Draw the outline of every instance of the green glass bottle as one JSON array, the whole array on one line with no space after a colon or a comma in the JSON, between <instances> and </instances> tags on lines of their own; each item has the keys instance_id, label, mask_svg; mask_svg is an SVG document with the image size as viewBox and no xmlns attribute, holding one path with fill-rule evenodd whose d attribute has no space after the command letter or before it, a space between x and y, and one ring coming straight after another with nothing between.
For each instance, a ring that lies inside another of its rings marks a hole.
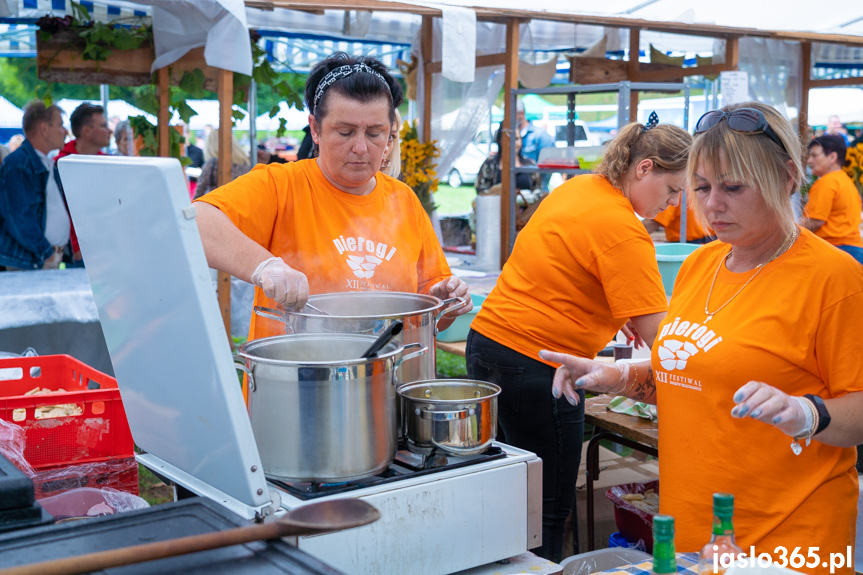
<instances>
[{"instance_id":1,"label":"green glass bottle","mask_svg":"<svg viewBox=\"0 0 863 575\"><path fill-rule=\"evenodd\" d=\"M653 573L660 574L668 574L677 572L677 568L674 541L674 517L666 515L654 515L653 520Z\"/></svg>"},{"instance_id":2,"label":"green glass bottle","mask_svg":"<svg viewBox=\"0 0 863 575\"><path fill-rule=\"evenodd\" d=\"M703 575L718 575L724 573L731 564L738 559L743 550L736 544L733 523L734 495L726 493L714 493L713 498L713 521L712 534L709 542L702 549L699 556L698 574Z\"/></svg>"}]
</instances>

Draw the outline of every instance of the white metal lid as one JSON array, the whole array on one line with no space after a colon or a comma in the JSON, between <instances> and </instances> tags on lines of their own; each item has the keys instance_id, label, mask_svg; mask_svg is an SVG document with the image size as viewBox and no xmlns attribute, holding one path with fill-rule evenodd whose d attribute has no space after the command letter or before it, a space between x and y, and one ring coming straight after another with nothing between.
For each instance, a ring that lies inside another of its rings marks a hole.
<instances>
[{"instance_id":1,"label":"white metal lid","mask_svg":"<svg viewBox=\"0 0 863 575\"><path fill-rule=\"evenodd\" d=\"M266 481L217 303L217 299L180 165L175 159L72 155L59 160L59 168L101 322L136 445L165 462L247 505L258 507L269 503Z\"/></svg>"}]
</instances>

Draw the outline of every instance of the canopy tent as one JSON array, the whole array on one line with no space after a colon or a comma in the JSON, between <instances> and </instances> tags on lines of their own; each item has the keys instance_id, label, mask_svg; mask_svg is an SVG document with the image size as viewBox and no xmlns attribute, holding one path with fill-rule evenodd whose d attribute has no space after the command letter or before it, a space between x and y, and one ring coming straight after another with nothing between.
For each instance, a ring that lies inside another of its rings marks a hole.
<instances>
[{"instance_id":1,"label":"canopy tent","mask_svg":"<svg viewBox=\"0 0 863 575\"><path fill-rule=\"evenodd\" d=\"M23 133L22 128L22 123L23 111L4 97L0 96L0 143L6 143L13 135Z\"/></svg>"}]
</instances>

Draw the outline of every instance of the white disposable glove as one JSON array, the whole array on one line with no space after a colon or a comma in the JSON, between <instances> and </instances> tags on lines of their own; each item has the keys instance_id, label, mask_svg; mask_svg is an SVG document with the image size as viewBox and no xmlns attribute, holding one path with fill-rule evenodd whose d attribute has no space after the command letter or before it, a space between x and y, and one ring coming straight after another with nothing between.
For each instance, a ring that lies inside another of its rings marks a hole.
<instances>
[{"instance_id":1,"label":"white disposable glove","mask_svg":"<svg viewBox=\"0 0 863 575\"><path fill-rule=\"evenodd\" d=\"M579 401L578 389L595 393L605 393L620 395L632 384L636 374L629 362L618 361L612 364L605 363L561 353L542 350L539 354L541 359L563 364L555 371L552 389L552 395L557 399L563 394L572 405L577 405Z\"/></svg>"},{"instance_id":2,"label":"white disposable glove","mask_svg":"<svg viewBox=\"0 0 863 575\"><path fill-rule=\"evenodd\" d=\"M788 436L795 437L805 434L811 429L813 418L806 399L801 397L791 396L780 390L763 382L750 381L735 392L733 399L736 405L731 411L731 415L736 418L749 417L775 427Z\"/></svg>"},{"instance_id":3,"label":"white disposable glove","mask_svg":"<svg viewBox=\"0 0 863 575\"><path fill-rule=\"evenodd\" d=\"M252 283L263 290L265 295L288 310L301 309L305 306L309 296L309 288L308 281L305 275L287 265L281 258L273 257L260 263L256 268L251 277Z\"/></svg>"}]
</instances>

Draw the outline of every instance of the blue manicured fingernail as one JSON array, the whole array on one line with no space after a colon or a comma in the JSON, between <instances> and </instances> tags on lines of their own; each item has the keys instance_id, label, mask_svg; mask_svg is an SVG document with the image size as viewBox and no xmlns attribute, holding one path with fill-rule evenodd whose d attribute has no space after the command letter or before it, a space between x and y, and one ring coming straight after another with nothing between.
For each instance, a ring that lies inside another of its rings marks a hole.
<instances>
[{"instance_id":1,"label":"blue manicured fingernail","mask_svg":"<svg viewBox=\"0 0 863 575\"><path fill-rule=\"evenodd\" d=\"M581 388L585 387L586 383L583 379L577 379L575 383L575 387L580 388Z\"/></svg>"},{"instance_id":2,"label":"blue manicured fingernail","mask_svg":"<svg viewBox=\"0 0 863 575\"><path fill-rule=\"evenodd\" d=\"M777 424L781 422L782 420L781 416L775 416L772 421L775 424Z\"/></svg>"},{"instance_id":3,"label":"blue manicured fingernail","mask_svg":"<svg viewBox=\"0 0 863 575\"><path fill-rule=\"evenodd\" d=\"M734 408L733 408L731 412L732 416L737 417L738 415L738 408L736 407Z\"/></svg>"},{"instance_id":4,"label":"blue manicured fingernail","mask_svg":"<svg viewBox=\"0 0 863 575\"><path fill-rule=\"evenodd\" d=\"M560 395L560 393L558 389L553 387L552 390L552 394L555 399L559 399Z\"/></svg>"},{"instance_id":5,"label":"blue manicured fingernail","mask_svg":"<svg viewBox=\"0 0 863 575\"><path fill-rule=\"evenodd\" d=\"M577 400L573 398L567 396L567 399L570 404L574 406L577 406Z\"/></svg>"},{"instance_id":6,"label":"blue manicured fingernail","mask_svg":"<svg viewBox=\"0 0 863 575\"><path fill-rule=\"evenodd\" d=\"M747 405L743 405L738 411L738 413L740 417L744 417L749 411L749 407Z\"/></svg>"},{"instance_id":7,"label":"blue manicured fingernail","mask_svg":"<svg viewBox=\"0 0 863 575\"><path fill-rule=\"evenodd\" d=\"M755 410L754 410L751 415L752 418L756 418L760 416L762 412L763 411L759 408Z\"/></svg>"},{"instance_id":8,"label":"blue manicured fingernail","mask_svg":"<svg viewBox=\"0 0 863 575\"><path fill-rule=\"evenodd\" d=\"M738 392L734 397L733 400L736 402L734 403L738 403L742 401L744 397L744 395L742 392Z\"/></svg>"}]
</instances>

